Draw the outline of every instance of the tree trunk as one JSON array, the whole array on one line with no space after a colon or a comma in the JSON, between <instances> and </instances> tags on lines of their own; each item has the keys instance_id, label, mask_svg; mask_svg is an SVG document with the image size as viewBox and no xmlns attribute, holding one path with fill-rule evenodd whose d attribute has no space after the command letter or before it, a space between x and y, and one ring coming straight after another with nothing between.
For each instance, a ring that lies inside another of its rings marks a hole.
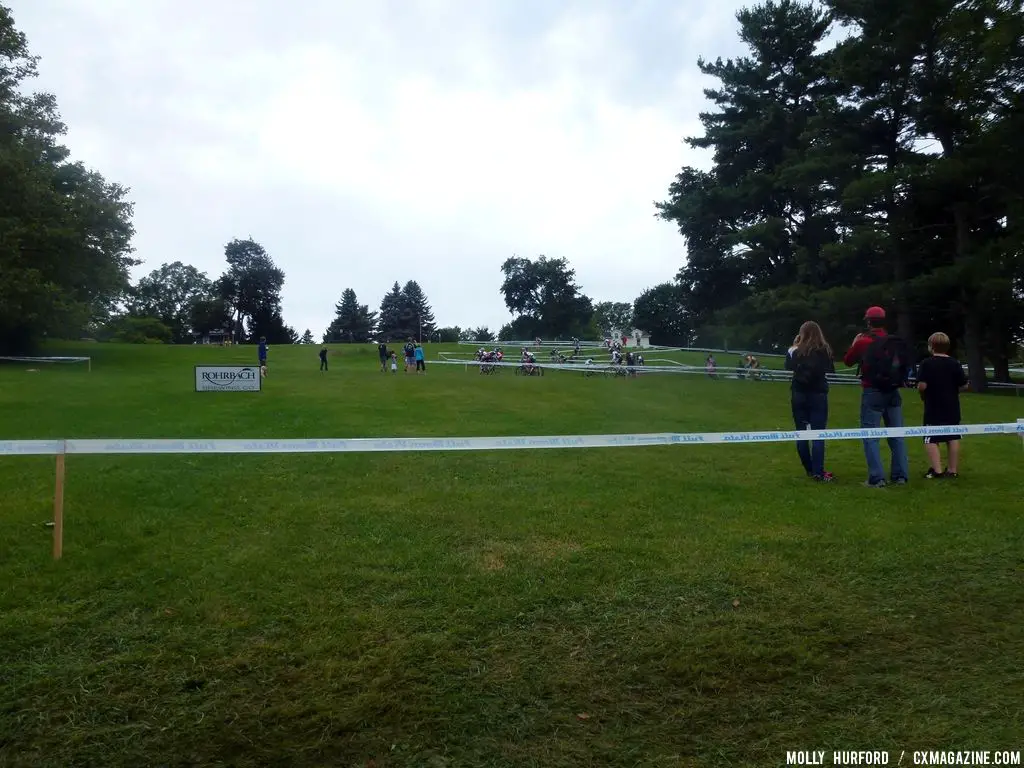
<instances>
[{"instance_id":1,"label":"tree trunk","mask_svg":"<svg viewBox=\"0 0 1024 768\"><path fill-rule=\"evenodd\" d=\"M1007 383L1011 383L1009 368L1010 364L1009 356L1001 352L994 356L993 361L994 372L993 379L998 382Z\"/></svg>"},{"instance_id":2,"label":"tree trunk","mask_svg":"<svg viewBox=\"0 0 1024 768\"><path fill-rule=\"evenodd\" d=\"M985 392L987 388L987 381L981 339L981 321L980 312L969 304L965 317L965 344L966 360L968 367L968 375L972 392Z\"/></svg>"},{"instance_id":3,"label":"tree trunk","mask_svg":"<svg viewBox=\"0 0 1024 768\"><path fill-rule=\"evenodd\" d=\"M894 268L894 288L896 304L896 317L897 323L896 332L913 350L915 347L913 321L912 314L905 286L906 270L903 255L898 246L895 251Z\"/></svg>"},{"instance_id":4,"label":"tree trunk","mask_svg":"<svg viewBox=\"0 0 1024 768\"><path fill-rule=\"evenodd\" d=\"M915 348L914 331L911 310L906 288L907 273L905 256L903 246L902 227L899 226L899 210L893 186L891 182L886 188L886 216L891 250L893 254L893 274L897 324L896 333L913 349ZM898 128L891 138L891 143L886 166L887 173L892 174L897 166L896 157L899 150L898 119L893 124Z\"/></svg>"},{"instance_id":5,"label":"tree trunk","mask_svg":"<svg viewBox=\"0 0 1024 768\"><path fill-rule=\"evenodd\" d=\"M984 367L982 321L981 312L978 306L977 291L964 280L961 297L965 311L964 335L966 359L971 389L976 392L985 392L987 388L986 372ZM966 264L970 258L970 233L966 207L964 203L958 203L953 206L956 240L956 260L961 264Z\"/></svg>"}]
</instances>

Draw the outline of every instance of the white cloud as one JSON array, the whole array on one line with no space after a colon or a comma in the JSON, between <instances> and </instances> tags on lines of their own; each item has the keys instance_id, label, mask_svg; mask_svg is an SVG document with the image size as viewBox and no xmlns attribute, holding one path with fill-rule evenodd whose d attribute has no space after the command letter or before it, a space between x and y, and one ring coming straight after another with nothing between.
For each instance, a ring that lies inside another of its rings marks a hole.
<instances>
[{"instance_id":1,"label":"white cloud","mask_svg":"<svg viewBox=\"0 0 1024 768\"><path fill-rule=\"evenodd\" d=\"M264 244L286 272L285 319L298 328L324 329L343 288L352 286L363 302L375 305L394 280L421 282L441 323L497 326L508 319L498 289L500 263L511 254L567 257L587 293L596 299L631 300L644 288L673 276L683 256L683 242L669 224L655 220L653 207L683 163L705 164L680 141L698 130L697 113L705 107L695 58L736 55L735 4L684 2L490 2L478 1L304 2L286 11L274 0L247 3L59 0L13 0L16 21L42 59L40 87L55 92L70 130L68 141L75 155L133 190L141 272L180 258L214 275L222 271L224 242L251 235Z\"/></svg>"}]
</instances>

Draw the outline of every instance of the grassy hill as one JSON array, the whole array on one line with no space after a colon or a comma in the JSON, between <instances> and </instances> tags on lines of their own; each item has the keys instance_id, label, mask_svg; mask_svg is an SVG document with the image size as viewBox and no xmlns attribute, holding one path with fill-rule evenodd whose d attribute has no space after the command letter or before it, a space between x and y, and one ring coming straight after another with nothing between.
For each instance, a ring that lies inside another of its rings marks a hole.
<instances>
[{"instance_id":1,"label":"grassy hill","mask_svg":"<svg viewBox=\"0 0 1024 768\"><path fill-rule=\"evenodd\" d=\"M780 765L792 749L890 749L945 748L1017 748L1024 725L1021 478L1021 440L1001 436L966 439L960 480L927 482L923 447L911 441L911 485L868 492L860 444L830 442L827 463L840 482L824 487L805 480L791 444L452 453L68 457L65 559L50 560L53 458L0 458L0 766L96 765L377 766ZM0 365L0 439L112 437L341 437L566 434L791 428L787 385L683 375L601 379L554 371L539 379L431 364L443 347L430 346L426 376L380 374L374 347L332 347L330 373L318 373L317 347L272 347L269 374L260 393L194 393L193 364L254 363L253 347L181 347L66 344L52 351L93 356L91 373L84 366ZM965 422L1012 421L1024 415L1019 398L966 395ZM833 388L830 426L858 426L857 388ZM906 422L920 424L921 405L913 392L906 400Z\"/></svg>"}]
</instances>

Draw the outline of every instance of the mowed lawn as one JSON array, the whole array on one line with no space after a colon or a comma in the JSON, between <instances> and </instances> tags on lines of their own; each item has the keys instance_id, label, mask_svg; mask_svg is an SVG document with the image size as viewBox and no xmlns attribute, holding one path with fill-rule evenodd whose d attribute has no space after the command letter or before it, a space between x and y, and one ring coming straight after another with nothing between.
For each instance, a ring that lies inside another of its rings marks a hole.
<instances>
[{"instance_id":1,"label":"mowed lawn","mask_svg":"<svg viewBox=\"0 0 1024 768\"><path fill-rule=\"evenodd\" d=\"M64 560L51 560L52 457L0 457L0 766L748 766L784 764L786 749L890 749L948 748L1019 749L1024 728L1024 455L1019 437L967 438L959 481L926 482L922 445L910 442L912 484L901 489L865 490L861 446L849 441L829 443L828 466L839 478L831 487L810 483L788 444L401 454L68 457ZM787 385L678 375L617 379L553 372L536 379L430 365L426 376L379 374L372 346L332 350L330 373L317 373L317 347L273 348L263 393L194 393L193 364L252 362L254 348L187 348L72 344L58 350L92 354L94 368L0 366L0 439L112 437L331 437L521 435L790 428ZM1024 415L1021 397L967 395L963 407L968 423L1013 421ZM832 427L857 426L858 390L837 386L832 394ZM905 405L908 423L920 423L921 405L912 392Z\"/></svg>"}]
</instances>

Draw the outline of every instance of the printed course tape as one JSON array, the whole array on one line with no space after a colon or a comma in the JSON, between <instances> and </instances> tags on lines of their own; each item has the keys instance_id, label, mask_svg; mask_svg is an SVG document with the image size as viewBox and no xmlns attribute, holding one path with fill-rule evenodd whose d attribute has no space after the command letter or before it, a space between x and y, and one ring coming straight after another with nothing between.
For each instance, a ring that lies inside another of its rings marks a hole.
<instances>
[{"instance_id":1,"label":"printed course tape","mask_svg":"<svg viewBox=\"0 0 1024 768\"><path fill-rule=\"evenodd\" d=\"M644 365L627 366L623 363L617 366L607 361L601 361L589 366L582 363L554 363L538 360L533 363L538 368L597 374L609 374L618 370L624 374L631 368L639 374L651 374L660 373L708 375L707 369L703 366L674 363L670 366ZM724 365L716 367L715 376L722 379L734 378L739 370L745 378L766 381L789 381L792 377L792 371L771 368L749 369L740 369L735 366ZM522 362L509 360L484 362L474 359L447 359L448 353L439 353L443 359L430 361L430 365L459 365L467 367L489 366L507 368L518 368L522 366ZM861 380L854 373L836 373L825 375L830 384L844 385L861 385ZM987 386L994 389L1024 390L1023 384L988 381Z\"/></svg>"},{"instance_id":2,"label":"printed course tape","mask_svg":"<svg viewBox=\"0 0 1024 768\"><path fill-rule=\"evenodd\" d=\"M906 438L949 435L1024 434L1024 420L1016 423L959 425L953 426L791 431L623 434L613 435L403 438L306 439L257 440L241 439L92 439L4 441L0 443L0 455L111 454L190 454L403 452L605 448L695 444L736 444L797 441L802 440L855 440L900 437Z\"/></svg>"}]
</instances>

